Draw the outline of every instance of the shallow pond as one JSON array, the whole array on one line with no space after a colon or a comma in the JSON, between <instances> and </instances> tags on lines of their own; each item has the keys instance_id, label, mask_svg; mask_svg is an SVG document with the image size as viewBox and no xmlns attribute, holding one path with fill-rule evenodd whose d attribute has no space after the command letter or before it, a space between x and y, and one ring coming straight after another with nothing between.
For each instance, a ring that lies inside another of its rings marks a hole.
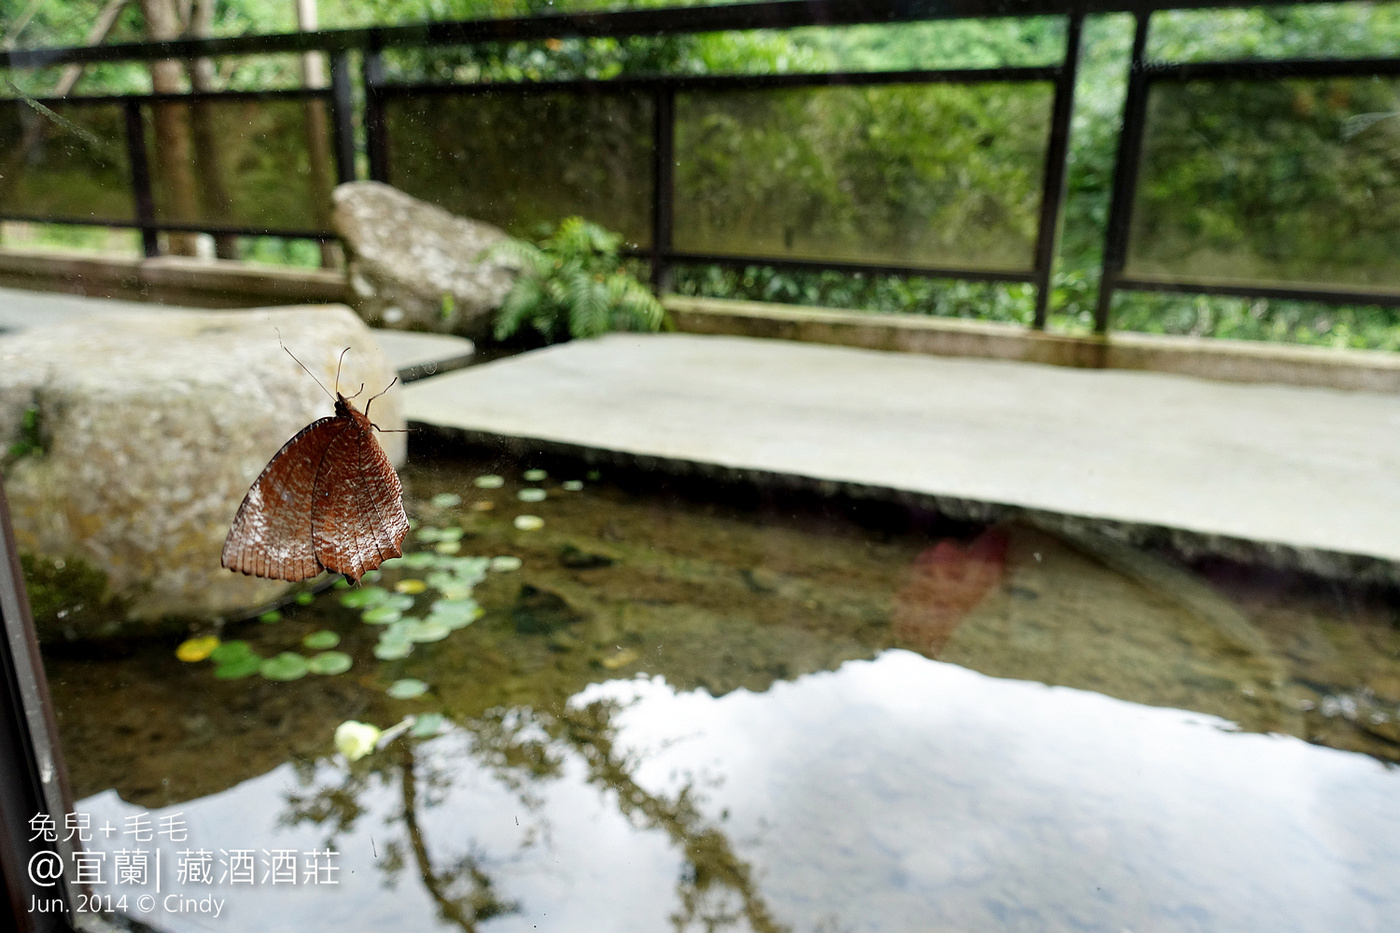
<instances>
[{"instance_id":1,"label":"shallow pond","mask_svg":"<svg viewBox=\"0 0 1400 933\"><path fill-rule=\"evenodd\" d=\"M417 556L388 566L358 589L327 589L264 620L227 626L221 651L207 661L178 659L174 643L46 659L78 811L118 830L89 844L108 855L104 895L128 895L128 914L158 930L1379 930L1400 913L1400 629L1394 596L1224 565L1185 566L1089 534L1072 539L1021 526L944 525L890 506L698 487L569 464L446 460L404 473ZM353 763L336 752L335 726L350 719L387 729L413 715L412 730ZM157 828L158 870L115 883L141 842L126 831L143 822ZM280 653L345 655L307 674L300 659L257 668ZM212 643L178 646L185 658L202 658ZM209 882L190 869L208 852Z\"/></svg>"}]
</instances>

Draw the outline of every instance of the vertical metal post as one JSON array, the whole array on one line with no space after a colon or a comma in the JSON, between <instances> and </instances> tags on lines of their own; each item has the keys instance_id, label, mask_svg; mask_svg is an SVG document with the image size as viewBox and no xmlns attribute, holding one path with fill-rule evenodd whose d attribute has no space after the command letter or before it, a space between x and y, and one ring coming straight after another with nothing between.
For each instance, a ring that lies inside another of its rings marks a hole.
<instances>
[{"instance_id":1,"label":"vertical metal post","mask_svg":"<svg viewBox=\"0 0 1400 933\"><path fill-rule=\"evenodd\" d=\"M23 585L22 573L4 492L0 486L0 891L9 903L0 905L0 920L13 919L12 928L27 933L60 933L72 930L74 881L72 852L76 843L63 841L64 814L73 809L40 653ZM47 840L35 834L30 821L38 814L49 814L58 828L57 839ZM44 909L33 910L35 900L46 905ZM67 905L59 910L55 900Z\"/></svg>"},{"instance_id":2,"label":"vertical metal post","mask_svg":"<svg viewBox=\"0 0 1400 933\"><path fill-rule=\"evenodd\" d=\"M130 171L136 217L141 231L144 255L149 258L159 256L158 232L155 226L155 211L145 134L140 105L137 101L129 100L124 103L124 110Z\"/></svg>"},{"instance_id":3,"label":"vertical metal post","mask_svg":"<svg viewBox=\"0 0 1400 933\"><path fill-rule=\"evenodd\" d=\"M1038 330L1045 329L1052 284L1052 275L1056 251L1061 208L1064 200L1067 158L1083 20L1083 13L1076 12L1068 15L1065 56L1056 82L1043 182L1042 201L1036 245L1034 270L1036 290L1033 327Z\"/></svg>"},{"instance_id":4,"label":"vertical metal post","mask_svg":"<svg viewBox=\"0 0 1400 933\"><path fill-rule=\"evenodd\" d=\"M356 180L353 100L349 56L349 52L339 51L332 58L331 76L334 149L337 172L337 182L341 184Z\"/></svg>"},{"instance_id":5,"label":"vertical metal post","mask_svg":"<svg viewBox=\"0 0 1400 933\"><path fill-rule=\"evenodd\" d=\"M1125 265L1131 217L1132 203L1134 198L1145 125L1148 83L1143 65L1151 11L1137 13L1122 127L1117 153L1109 214L1105 236L1103 265L1095 314L1095 332L1102 334L1108 332L1110 308L1114 290Z\"/></svg>"},{"instance_id":6,"label":"vertical metal post","mask_svg":"<svg viewBox=\"0 0 1400 933\"><path fill-rule=\"evenodd\" d=\"M658 297L670 289L670 270L666 258L672 248L674 195L674 87L668 84L657 86L654 99L653 147L653 186L651 256L652 287Z\"/></svg>"},{"instance_id":7,"label":"vertical metal post","mask_svg":"<svg viewBox=\"0 0 1400 933\"><path fill-rule=\"evenodd\" d=\"M363 57L363 74L366 100L365 107L365 121L366 145L369 162L369 172L371 180L389 183L388 145L381 92L384 81L384 72L380 44L372 41L365 51Z\"/></svg>"}]
</instances>

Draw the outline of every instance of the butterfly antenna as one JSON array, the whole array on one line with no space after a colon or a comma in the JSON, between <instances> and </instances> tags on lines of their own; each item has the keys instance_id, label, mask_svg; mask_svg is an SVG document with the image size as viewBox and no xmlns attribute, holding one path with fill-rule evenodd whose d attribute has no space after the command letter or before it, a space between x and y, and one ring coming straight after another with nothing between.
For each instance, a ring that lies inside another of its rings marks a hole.
<instances>
[{"instance_id":1,"label":"butterfly antenna","mask_svg":"<svg viewBox=\"0 0 1400 933\"><path fill-rule=\"evenodd\" d=\"M339 381L344 357L349 351L351 347L346 347L342 352L338 360L336 378L336 384L337 394L339 391Z\"/></svg>"},{"instance_id":2,"label":"butterfly antenna","mask_svg":"<svg viewBox=\"0 0 1400 933\"><path fill-rule=\"evenodd\" d=\"M330 397L335 401L335 396L330 393L319 381L315 376L284 344L280 333L280 329L276 329L278 337L279 345L313 380Z\"/></svg>"}]
</instances>

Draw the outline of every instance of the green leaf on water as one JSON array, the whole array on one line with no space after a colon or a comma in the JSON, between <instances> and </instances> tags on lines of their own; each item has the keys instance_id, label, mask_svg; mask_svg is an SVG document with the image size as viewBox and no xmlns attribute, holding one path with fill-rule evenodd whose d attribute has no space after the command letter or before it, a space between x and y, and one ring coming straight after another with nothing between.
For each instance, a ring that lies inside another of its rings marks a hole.
<instances>
[{"instance_id":1,"label":"green leaf on water","mask_svg":"<svg viewBox=\"0 0 1400 933\"><path fill-rule=\"evenodd\" d=\"M340 643L340 637L336 632L328 630L322 630L306 635L302 643L304 647L313 650L320 650L334 648Z\"/></svg>"},{"instance_id":2,"label":"green leaf on water","mask_svg":"<svg viewBox=\"0 0 1400 933\"><path fill-rule=\"evenodd\" d=\"M485 612L472 598L463 599L444 599L433 604L426 621L431 622L438 622L452 629L458 629L470 625Z\"/></svg>"},{"instance_id":3,"label":"green leaf on water","mask_svg":"<svg viewBox=\"0 0 1400 933\"><path fill-rule=\"evenodd\" d=\"M547 499L547 494L544 489L532 487L529 487L518 490L516 498L523 502L539 502Z\"/></svg>"},{"instance_id":4,"label":"green leaf on water","mask_svg":"<svg viewBox=\"0 0 1400 933\"><path fill-rule=\"evenodd\" d=\"M406 678L393 682L386 691L389 696L396 699L412 699L423 695L428 689L428 684L420 680L411 678Z\"/></svg>"},{"instance_id":5,"label":"green leaf on water","mask_svg":"<svg viewBox=\"0 0 1400 933\"><path fill-rule=\"evenodd\" d=\"M452 627L439 620L415 620L413 625L407 630L407 635L410 641L421 643L435 642L445 638L452 632Z\"/></svg>"},{"instance_id":6,"label":"green leaf on water","mask_svg":"<svg viewBox=\"0 0 1400 933\"><path fill-rule=\"evenodd\" d=\"M343 673L351 668L353 662L351 657L346 653L338 651L324 651L310 658L308 662L308 669L313 673L324 675L334 675Z\"/></svg>"},{"instance_id":7,"label":"green leaf on water","mask_svg":"<svg viewBox=\"0 0 1400 933\"><path fill-rule=\"evenodd\" d=\"M568 480L561 483L561 488L567 491L573 492L580 491L584 488L583 482L578 480Z\"/></svg>"},{"instance_id":8,"label":"green leaf on water","mask_svg":"<svg viewBox=\"0 0 1400 933\"><path fill-rule=\"evenodd\" d=\"M310 605L314 600L314 594L308 591L298 592L295 598L296 604L303 606Z\"/></svg>"},{"instance_id":9,"label":"green leaf on water","mask_svg":"<svg viewBox=\"0 0 1400 933\"><path fill-rule=\"evenodd\" d=\"M283 618L282 613L274 609L263 613L258 617L259 621L266 624L276 623Z\"/></svg>"},{"instance_id":10,"label":"green leaf on water","mask_svg":"<svg viewBox=\"0 0 1400 933\"><path fill-rule=\"evenodd\" d=\"M413 646L411 642L398 640L386 641L381 640L374 649L375 656L381 660L397 660L406 657L412 653Z\"/></svg>"},{"instance_id":11,"label":"green leaf on water","mask_svg":"<svg viewBox=\"0 0 1400 933\"><path fill-rule=\"evenodd\" d=\"M530 469L523 472L522 476L526 481L533 482L540 482L547 478L548 474L544 469Z\"/></svg>"},{"instance_id":12,"label":"green leaf on water","mask_svg":"<svg viewBox=\"0 0 1400 933\"><path fill-rule=\"evenodd\" d=\"M270 680L283 681L295 680L305 676L309 671L309 666L306 658L299 654L292 652L283 652L274 657L262 662L260 670L263 677Z\"/></svg>"},{"instance_id":13,"label":"green leaf on water","mask_svg":"<svg viewBox=\"0 0 1400 933\"><path fill-rule=\"evenodd\" d=\"M474 481L474 485L479 488L488 489L492 489L501 488L504 484L504 479L500 475L488 474L477 477Z\"/></svg>"},{"instance_id":14,"label":"green leaf on water","mask_svg":"<svg viewBox=\"0 0 1400 933\"><path fill-rule=\"evenodd\" d=\"M434 495L430 501L431 505L438 508L450 508L461 504L461 496L455 493L447 492Z\"/></svg>"},{"instance_id":15,"label":"green leaf on water","mask_svg":"<svg viewBox=\"0 0 1400 933\"><path fill-rule=\"evenodd\" d=\"M263 663L263 659L255 654L248 654L238 656L218 664L214 672L215 677L221 679L240 679L259 672Z\"/></svg>"},{"instance_id":16,"label":"green leaf on water","mask_svg":"<svg viewBox=\"0 0 1400 933\"><path fill-rule=\"evenodd\" d=\"M490 570L497 572L512 572L521 568L523 562L519 557L506 555L493 558L490 563Z\"/></svg>"},{"instance_id":17,"label":"green leaf on water","mask_svg":"<svg viewBox=\"0 0 1400 933\"><path fill-rule=\"evenodd\" d=\"M389 591L381 587L373 586L366 586L343 594L340 599L341 604L348 608L366 608L375 606L392 595Z\"/></svg>"},{"instance_id":18,"label":"green leaf on water","mask_svg":"<svg viewBox=\"0 0 1400 933\"><path fill-rule=\"evenodd\" d=\"M365 611L361 617L363 622L370 624L388 624L398 621L402 616L402 610L390 605L381 605Z\"/></svg>"},{"instance_id":19,"label":"green leaf on water","mask_svg":"<svg viewBox=\"0 0 1400 933\"><path fill-rule=\"evenodd\" d=\"M434 736L442 732L446 725L446 718L440 713L426 713L417 716L413 726L410 730L410 734L416 737L427 737Z\"/></svg>"},{"instance_id":20,"label":"green leaf on water","mask_svg":"<svg viewBox=\"0 0 1400 933\"><path fill-rule=\"evenodd\" d=\"M252 650L248 642L241 640L231 640L220 644L210 653L209 657L216 665L220 665L251 657L261 660Z\"/></svg>"}]
</instances>

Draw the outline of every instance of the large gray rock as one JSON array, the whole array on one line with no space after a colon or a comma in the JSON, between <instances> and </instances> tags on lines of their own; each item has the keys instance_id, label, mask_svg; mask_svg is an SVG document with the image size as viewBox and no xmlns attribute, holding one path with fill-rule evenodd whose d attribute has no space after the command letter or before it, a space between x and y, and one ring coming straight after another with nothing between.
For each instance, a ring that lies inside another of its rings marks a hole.
<instances>
[{"instance_id":1,"label":"large gray rock","mask_svg":"<svg viewBox=\"0 0 1400 933\"><path fill-rule=\"evenodd\" d=\"M478 339L489 335L494 314L513 284L515 274L505 264L480 257L484 250L507 236L498 227L459 217L379 182L351 182L335 188L333 223L348 249L348 274L356 310L371 325L458 334Z\"/></svg>"},{"instance_id":2,"label":"large gray rock","mask_svg":"<svg viewBox=\"0 0 1400 933\"><path fill-rule=\"evenodd\" d=\"M356 407L388 385L392 376L368 328L344 305L250 311L163 311L109 312L0 338L0 454L5 457L4 481L19 547L48 577L82 563L105 574L108 597L118 597L104 612L54 620L41 637L80 638L138 634L172 628L168 620L226 616L259 606L283 594L290 584L248 578L220 568L220 551L233 517L252 481L284 443L309 422L333 413L333 399L281 349L277 335L326 389L334 392L338 358L348 346L338 385L348 397L365 385ZM384 429L404 427L398 387L373 403L370 419ZM396 465L404 460L405 434L384 434L379 439ZM37 431L24 425L27 408L37 413Z\"/></svg>"}]
</instances>

